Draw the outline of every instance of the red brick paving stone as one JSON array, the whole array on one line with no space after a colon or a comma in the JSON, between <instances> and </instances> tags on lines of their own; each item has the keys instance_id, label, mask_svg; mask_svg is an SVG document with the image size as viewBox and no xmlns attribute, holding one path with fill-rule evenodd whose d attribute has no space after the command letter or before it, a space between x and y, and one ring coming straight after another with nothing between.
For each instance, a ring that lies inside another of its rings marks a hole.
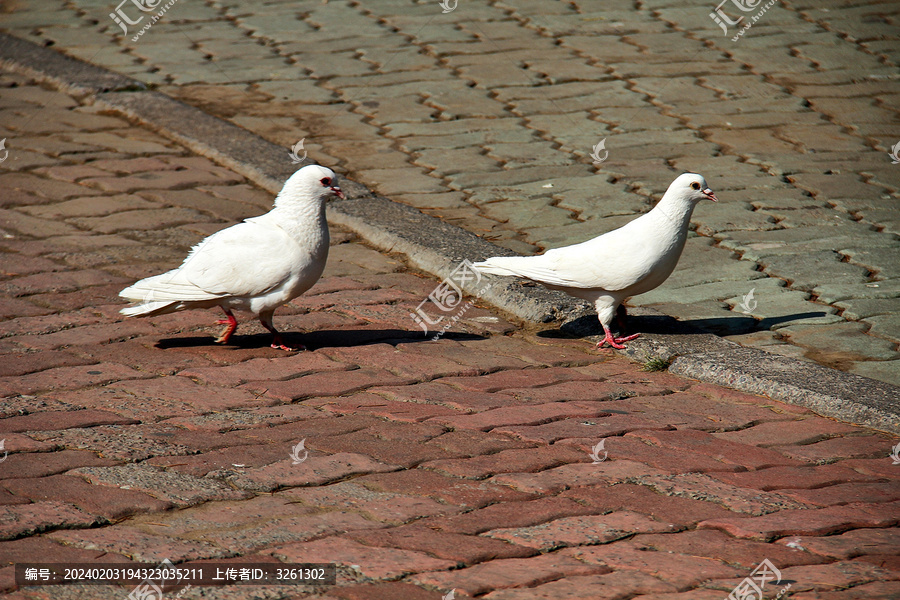
<instances>
[{"instance_id":1,"label":"red brick paving stone","mask_svg":"<svg viewBox=\"0 0 900 600\"><path fill-rule=\"evenodd\" d=\"M751 394L707 383L694 382L690 389L692 393L703 395L726 404L731 404L741 406L754 406L765 408L774 413L783 415L784 418L792 418L798 415L814 416L811 410L798 405L789 404L777 401L765 396Z\"/></svg>"},{"instance_id":2,"label":"red brick paving stone","mask_svg":"<svg viewBox=\"0 0 900 600\"><path fill-rule=\"evenodd\" d=\"M256 380L282 380L295 378L318 372L341 371L351 368L346 364L337 362L318 352L304 352L281 358L258 358L232 365L208 368L190 369L179 372L179 375L208 384L229 387Z\"/></svg>"},{"instance_id":3,"label":"red brick paving stone","mask_svg":"<svg viewBox=\"0 0 900 600\"><path fill-rule=\"evenodd\" d=\"M527 403L531 404L553 402L619 400L625 398L639 396L652 396L669 394L671 390L656 385L639 383L625 383L586 381L571 381L543 387L529 389L525 388L511 388L502 390L502 393L514 396L518 403Z\"/></svg>"},{"instance_id":4,"label":"red brick paving stone","mask_svg":"<svg viewBox=\"0 0 900 600\"><path fill-rule=\"evenodd\" d=\"M896 554L868 554L852 559L852 562L861 562L871 564L884 569L898 573L900 573L900 557ZM895 552L896 548L891 551Z\"/></svg>"},{"instance_id":5,"label":"red brick paving stone","mask_svg":"<svg viewBox=\"0 0 900 600\"><path fill-rule=\"evenodd\" d=\"M900 597L900 582L890 581L888 582L874 582L852 587L846 590L834 591L804 592L790 595L791 600L893 600Z\"/></svg>"},{"instance_id":6,"label":"red brick paving stone","mask_svg":"<svg viewBox=\"0 0 900 600\"><path fill-rule=\"evenodd\" d=\"M678 593L654 593L647 595L641 595L635 596L630 600L722 600L730 592L726 592L715 590L707 590L698 588L686 592Z\"/></svg>"},{"instance_id":7,"label":"red brick paving stone","mask_svg":"<svg viewBox=\"0 0 900 600\"><path fill-rule=\"evenodd\" d=\"M100 523L105 519L87 513L68 503L57 501L44 501L29 504L9 505L0 506L0 539L4 540L33 535L45 531L58 528L73 529L90 527Z\"/></svg>"},{"instance_id":8,"label":"red brick paving stone","mask_svg":"<svg viewBox=\"0 0 900 600\"><path fill-rule=\"evenodd\" d=\"M0 434L5 433L32 431L47 431L72 428L87 427L102 425L123 425L139 423L137 421L121 417L113 413L100 410L87 409L72 411L52 411L36 413L15 417L0 419Z\"/></svg>"},{"instance_id":9,"label":"red brick paving stone","mask_svg":"<svg viewBox=\"0 0 900 600\"><path fill-rule=\"evenodd\" d=\"M152 342L145 337L133 340L126 340L98 346L84 346L74 347L71 351L88 360L95 361L112 361L144 371L153 373L157 375L174 375L187 368L198 369L213 366L215 363L203 357L174 350L165 351L152 347Z\"/></svg>"},{"instance_id":10,"label":"red brick paving stone","mask_svg":"<svg viewBox=\"0 0 900 600\"><path fill-rule=\"evenodd\" d=\"M46 442L36 440L27 435L15 434L3 434L4 450L9 453L28 452L46 452L54 449L54 445ZM0 423L4 422L0 419Z\"/></svg>"},{"instance_id":11,"label":"red brick paving stone","mask_svg":"<svg viewBox=\"0 0 900 600\"><path fill-rule=\"evenodd\" d=\"M246 408L216 413L187 417L177 417L160 422L160 425L174 426L192 431L221 432L236 430L244 430L262 427L269 427L316 418L328 418L327 414L307 406L297 404L295 405L279 405L256 408Z\"/></svg>"},{"instance_id":12,"label":"red brick paving stone","mask_svg":"<svg viewBox=\"0 0 900 600\"><path fill-rule=\"evenodd\" d=\"M299 400L305 398L320 396L340 396L372 387L390 385L397 385L412 383L411 379L400 378L382 369L361 369L357 370L316 373L286 381L258 381L242 385L239 389L244 389L258 393L263 392L267 397L288 401Z\"/></svg>"},{"instance_id":13,"label":"red brick paving stone","mask_svg":"<svg viewBox=\"0 0 900 600\"><path fill-rule=\"evenodd\" d=\"M257 468L248 468L227 476L226 481L231 485L238 488L258 492L268 492L284 487L309 486L322 485L356 475L396 471L402 467L382 463L364 455L345 452L324 456L316 456L310 455L306 461L295 465L292 459L288 459Z\"/></svg>"},{"instance_id":14,"label":"red brick paving stone","mask_svg":"<svg viewBox=\"0 0 900 600\"><path fill-rule=\"evenodd\" d=\"M449 377L440 379L439 382L461 389L479 392L497 392L505 389L526 387L530 388L541 387L572 380L589 380L589 376L584 375L565 368L556 367L548 368L532 368L500 371L477 377Z\"/></svg>"},{"instance_id":15,"label":"red brick paving stone","mask_svg":"<svg viewBox=\"0 0 900 600\"><path fill-rule=\"evenodd\" d=\"M492 409L475 414L444 417L437 417L428 422L439 423L455 429L474 429L484 431L488 431L497 427L521 425L538 425L564 418L590 418L606 416L610 414L596 408L593 403L565 402L548 402L550 403L525 406L514 406Z\"/></svg>"},{"instance_id":16,"label":"red brick paving stone","mask_svg":"<svg viewBox=\"0 0 900 600\"><path fill-rule=\"evenodd\" d=\"M111 284L127 284L128 280L97 269L81 269L83 270L54 273L41 273L0 282L0 290L5 295L16 297L32 294L70 292L86 287Z\"/></svg>"},{"instance_id":17,"label":"red brick paving stone","mask_svg":"<svg viewBox=\"0 0 900 600\"><path fill-rule=\"evenodd\" d=\"M511 439L505 436L471 430L462 430L458 431L448 431L426 442L429 445L433 445L460 456L475 456L493 454L505 450L516 448L529 448L535 445Z\"/></svg>"},{"instance_id":18,"label":"red brick paving stone","mask_svg":"<svg viewBox=\"0 0 900 600\"><path fill-rule=\"evenodd\" d=\"M453 476L466 478L481 479L501 473L513 473L541 471L569 463L582 462L584 455L571 447L553 446L548 448L535 448L506 450L491 455L466 458L437 460L426 462L420 465L421 468L446 473Z\"/></svg>"},{"instance_id":19,"label":"red brick paving stone","mask_svg":"<svg viewBox=\"0 0 900 600\"><path fill-rule=\"evenodd\" d=\"M372 491L355 483L346 481L322 487L296 488L280 492L278 496L313 507L337 508L359 512L369 519L399 525L418 518L455 514L461 511L460 507L438 503L429 498Z\"/></svg>"},{"instance_id":20,"label":"red brick paving stone","mask_svg":"<svg viewBox=\"0 0 900 600\"><path fill-rule=\"evenodd\" d=\"M634 511L651 517L662 522L670 522L680 526L691 527L701 521L716 518L725 518L734 514L719 505L701 500L661 495L644 486L627 483L612 485L601 485L586 487L578 487L561 493L559 497L574 500L592 509L593 514L625 510Z\"/></svg>"},{"instance_id":21,"label":"red brick paving stone","mask_svg":"<svg viewBox=\"0 0 900 600\"><path fill-rule=\"evenodd\" d=\"M796 510L785 510L757 517L711 519L700 523L697 528L722 529L734 537L767 541L780 537L791 535L800 537L829 535L852 529L872 527L893 527L900 521L900 502L874 504L858 503L816 509Z\"/></svg>"},{"instance_id":22,"label":"red brick paving stone","mask_svg":"<svg viewBox=\"0 0 900 600\"><path fill-rule=\"evenodd\" d=\"M792 417L762 406L736 404L709 399L705 396L689 391L660 396L641 397L623 401L622 407L633 406L636 411L643 409L644 413L636 415L649 420L655 420L672 425L679 429L689 428L715 432L724 430L741 429L761 422L786 420Z\"/></svg>"},{"instance_id":23,"label":"red brick paving stone","mask_svg":"<svg viewBox=\"0 0 900 600\"><path fill-rule=\"evenodd\" d=\"M418 551L465 565L479 563L495 559L528 557L538 554L537 550L481 536L460 534L440 531L415 523L402 526L358 532L354 531L346 533L344 537L350 538L370 546L386 546Z\"/></svg>"},{"instance_id":24,"label":"red brick paving stone","mask_svg":"<svg viewBox=\"0 0 900 600\"><path fill-rule=\"evenodd\" d=\"M17 351L13 352L4 352L3 360L0 364L0 377L19 376L58 367L67 367L91 364L97 362L88 358L82 357L67 351L44 351L40 352L24 351L26 352Z\"/></svg>"},{"instance_id":25,"label":"red brick paving stone","mask_svg":"<svg viewBox=\"0 0 900 600\"><path fill-rule=\"evenodd\" d=\"M0 470L0 479L10 479L48 476L64 472L79 467L102 467L120 464L119 461L98 457L95 453L83 450L63 450L54 452L26 453L10 454Z\"/></svg>"},{"instance_id":26,"label":"red brick paving stone","mask_svg":"<svg viewBox=\"0 0 900 600\"><path fill-rule=\"evenodd\" d=\"M896 580L900 577L900 573L896 572L863 562L848 561L821 565L806 565L796 566L780 569L784 580L794 582L791 588L791 598L797 593L814 590L821 590L825 591L844 588L871 582Z\"/></svg>"},{"instance_id":27,"label":"red brick paving stone","mask_svg":"<svg viewBox=\"0 0 900 600\"><path fill-rule=\"evenodd\" d=\"M63 475L57 475L44 478L37 478L4 480L1 485L18 496L27 497L36 502L50 500L67 502L88 513L102 516L111 520L117 520L137 513L165 511L173 507L171 503L158 500L140 492L132 490L94 486L79 478Z\"/></svg>"},{"instance_id":28,"label":"red brick paving stone","mask_svg":"<svg viewBox=\"0 0 900 600\"><path fill-rule=\"evenodd\" d=\"M186 378L178 377L161 377L146 380L121 382L98 389L78 391L61 397L68 402L110 411L145 422L181 416L190 416L200 413L270 405L276 403L272 399L257 396L248 390L199 385Z\"/></svg>"},{"instance_id":29,"label":"red brick paving stone","mask_svg":"<svg viewBox=\"0 0 900 600\"><path fill-rule=\"evenodd\" d=\"M309 542L290 544L273 548L268 551L283 561L299 563L326 562L349 567L356 564L353 570L368 578L377 579L394 579L410 574L438 570L445 570L455 567L456 563L408 550L367 546L348 539L337 537L332 537Z\"/></svg>"},{"instance_id":30,"label":"red brick paving stone","mask_svg":"<svg viewBox=\"0 0 900 600\"><path fill-rule=\"evenodd\" d=\"M549 444L566 439L587 439L597 440L613 436L620 436L631 431L644 430L669 430L669 426L656 422L649 421L629 415L612 414L587 419L583 418L575 419L564 419L545 424L533 426L501 426L493 429L492 433L509 435L526 441Z\"/></svg>"},{"instance_id":31,"label":"red brick paving stone","mask_svg":"<svg viewBox=\"0 0 900 600\"><path fill-rule=\"evenodd\" d=\"M95 550L87 550L57 543L47 537L30 537L0 542L0 566L12 565L17 562L66 562L70 563L81 562L108 562L113 563L130 562L126 557L112 553Z\"/></svg>"},{"instance_id":32,"label":"red brick paving stone","mask_svg":"<svg viewBox=\"0 0 900 600\"><path fill-rule=\"evenodd\" d=\"M392 400L438 405L465 412L478 412L494 408L516 405L516 401L507 395L495 393L484 393L457 389L439 382L426 382L407 386L385 387L375 387L367 390L372 393L381 395Z\"/></svg>"},{"instance_id":33,"label":"red brick paving stone","mask_svg":"<svg viewBox=\"0 0 900 600\"><path fill-rule=\"evenodd\" d=\"M479 534L502 525L509 527L527 527L566 517L593 514L593 510L566 498L547 497L520 502L507 502L488 506L457 515L424 519L420 521L423 525L444 531L465 534Z\"/></svg>"},{"instance_id":34,"label":"red brick paving stone","mask_svg":"<svg viewBox=\"0 0 900 600\"><path fill-rule=\"evenodd\" d=\"M426 381L441 377L460 376L473 376L478 374L477 369L454 362L450 360L418 353L409 349L403 352L398 347L382 343L357 347L329 348L318 351L340 362L371 368L384 368L401 378L407 378L416 381Z\"/></svg>"},{"instance_id":35,"label":"red brick paving stone","mask_svg":"<svg viewBox=\"0 0 900 600\"><path fill-rule=\"evenodd\" d=\"M45 307L23 299L5 298L0 298L0 320L4 320L22 317L27 317L45 315L49 314L53 311Z\"/></svg>"},{"instance_id":36,"label":"red brick paving stone","mask_svg":"<svg viewBox=\"0 0 900 600\"><path fill-rule=\"evenodd\" d=\"M349 415L338 417L309 419L272 426L230 431L218 435L218 440L215 445L207 447L226 447L232 445L272 443L282 443L294 446L300 439L333 436L374 427L385 422L368 415Z\"/></svg>"},{"instance_id":37,"label":"red brick paving stone","mask_svg":"<svg viewBox=\"0 0 900 600\"><path fill-rule=\"evenodd\" d=\"M202 502L217 500L244 499L250 495L245 492L233 489L211 479L193 477L170 471L164 471L153 467L145 463L139 463L113 467L84 467L72 470L67 474L84 478L92 484L133 490L143 492L165 502L170 502L179 507L189 506Z\"/></svg>"},{"instance_id":38,"label":"red brick paving stone","mask_svg":"<svg viewBox=\"0 0 900 600\"><path fill-rule=\"evenodd\" d=\"M582 575L591 575L608 573L612 570L600 565L589 565L558 553L552 553L534 557L526 558L498 559L470 567L447 572L422 573L408 578L412 582L448 589L456 589L471 596L505 588L528 587L555 580Z\"/></svg>"},{"instance_id":39,"label":"red brick paving stone","mask_svg":"<svg viewBox=\"0 0 900 600\"><path fill-rule=\"evenodd\" d=\"M38 273L67 270L66 266L42 257L37 257L14 253L3 253L3 264L0 268L0 277L5 278Z\"/></svg>"},{"instance_id":40,"label":"red brick paving stone","mask_svg":"<svg viewBox=\"0 0 900 600\"><path fill-rule=\"evenodd\" d=\"M804 446L774 446L772 449L792 458L821 464L827 462L844 459L863 458L877 458L889 454L892 445L896 443L894 439L886 435L871 435L869 436L849 436L831 439Z\"/></svg>"},{"instance_id":41,"label":"red brick paving stone","mask_svg":"<svg viewBox=\"0 0 900 600\"><path fill-rule=\"evenodd\" d=\"M195 477L203 477L213 471L228 470L239 472L246 468L257 468L283 460L286 455L285 448L274 444L264 444L262 445L244 445L219 449L200 454L190 455L158 456L147 460L148 464Z\"/></svg>"},{"instance_id":42,"label":"red brick paving stone","mask_svg":"<svg viewBox=\"0 0 900 600\"><path fill-rule=\"evenodd\" d=\"M795 445L810 444L837 435L859 432L858 427L843 423L816 417L808 417L798 420L762 423L744 430L719 433L714 434L717 438L738 443L767 447L789 444Z\"/></svg>"},{"instance_id":43,"label":"red brick paving stone","mask_svg":"<svg viewBox=\"0 0 900 600\"><path fill-rule=\"evenodd\" d=\"M881 482L877 483L846 483L812 490L802 489L786 489L780 490L783 494L797 499L803 502L820 506L826 506L856 502L888 502L900 500L900 486L895 482Z\"/></svg>"},{"instance_id":44,"label":"red brick paving stone","mask_svg":"<svg viewBox=\"0 0 900 600\"><path fill-rule=\"evenodd\" d=\"M100 321L102 317L94 311L81 310L69 312L65 314L54 314L31 317L21 317L0 323L0 335L8 336L29 334L33 335L57 331L74 326L96 323Z\"/></svg>"},{"instance_id":45,"label":"red brick paving stone","mask_svg":"<svg viewBox=\"0 0 900 600\"><path fill-rule=\"evenodd\" d=\"M731 472L743 470L739 465L725 463L704 455L688 451L675 452L666 448L647 444L630 434L623 436L606 438L605 449L608 453L609 458L637 461L669 473L710 472L717 472L722 471ZM562 440L557 445L567 445L569 440ZM581 446L576 440L576 446Z\"/></svg>"},{"instance_id":46,"label":"red brick paving stone","mask_svg":"<svg viewBox=\"0 0 900 600\"><path fill-rule=\"evenodd\" d=\"M638 482L668 496L678 496L701 499L721 505L734 512L757 516L780 510L793 509L815 508L813 504L808 504L777 491L765 492L750 488L742 488L722 483L705 474L684 474L683 475L649 476L639 478Z\"/></svg>"},{"instance_id":47,"label":"red brick paving stone","mask_svg":"<svg viewBox=\"0 0 900 600\"><path fill-rule=\"evenodd\" d=\"M550 367L563 366L581 366L604 361L608 359L591 352L592 348L589 344L585 344L583 349L574 349L551 344L529 343L519 339L505 336L497 336L481 340L460 342L463 346L487 352L491 352L512 357L536 365L545 365Z\"/></svg>"},{"instance_id":48,"label":"red brick paving stone","mask_svg":"<svg viewBox=\"0 0 900 600\"><path fill-rule=\"evenodd\" d=\"M45 536L69 547L99 551L126 556L138 562L151 562L158 563L166 559L176 563L191 560L232 556L235 552L201 540L185 540L171 535L152 535L130 524L118 524L96 529L72 531L56 531Z\"/></svg>"},{"instance_id":49,"label":"red brick paving stone","mask_svg":"<svg viewBox=\"0 0 900 600\"><path fill-rule=\"evenodd\" d=\"M401 466L405 468L411 468L423 463L440 459L453 458L456 456L436 446L427 446L419 440L411 439L385 439L376 434L365 431L358 431L352 433L326 438L317 438L308 442L307 447L327 453L351 452L368 456L383 463Z\"/></svg>"},{"instance_id":50,"label":"red brick paving stone","mask_svg":"<svg viewBox=\"0 0 900 600\"><path fill-rule=\"evenodd\" d=\"M476 368L480 374L491 373L502 370L511 369L523 369L531 366L531 363L508 356L494 354L488 350L482 350L475 346L465 346L454 340L444 338L438 341L432 341L420 342L416 344L416 353L445 359Z\"/></svg>"},{"instance_id":51,"label":"red brick paving stone","mask_svg":"<svg viewBox=\"0 0 900 600\"><path fill-rule=\"evenodd\" d=\"M569 577L556 581L530 588L501 590L487 594L484 600L588 600L630 598L635 594L675 591L675 587L651 576L635 571L622 571L601 575Z\"/></svg>"},{"instance_id":52,"label":"red brick paving stone","mask_svg":"<svg viewBox=\"0 0 900 600\"><path fill-rule=\"evenodd\" d=\"M788 458L773 450L722 440L711 434L694 430L662 431L645 431L629 432L626 437L633 436L654 444L662 448L670 448L674 453L689 452L708 456L728 464L738 465L751 470L757 470L777 466L798 466L803 463Z\"/></svg>"},{"instance_id":53,"label":"red brick paving stone","mask_svg":"<svg viewBox=\"0 0 900 600\"><path fill-rule=\"evenodd\" d=\"M152 334L157 330L151 323L132 321L127 322L107 323L77 327L43 335L29 335L12 338L12 340L24 347L40 350L52 350L64 347L87 345L100 345L116 340Z\"/></svg>"},{"instance_id":54,"label":"red brick paving stone","mask_svg":"<svg viewBox=\"0 0 900 600\"><path fill-rule=\"evenodd\" d=\"M841 560L847 560L863 555L889 553L895 553L900 545L900 528L883 528L881 529L855 529L842 534L819 537L810 537L800 538L799 543L807 552L826 557ZM778 540L778 544L787 543L796 538L788 538Z\"/></svg>"},{"instance_id":55,"label":"red brick paving stone","mask_svg":"<svg viewBox=\"0 0 900 600\"><path fill-rule=\"evenodd\" d=\"M589 564L595 564L619 571L636 570L655 577L674 586L678 590L682 591L699 585L705 581L712 579L743 576L743 572L719 561L689 555L643 550L641 545L633 539L600 546L587 546L563 549L555 554L574 558Z\"/></svg>"},{"instance_id":56,"label":"red brick paving stone","mask_svg":"<svg viewBox=\"0 0 900 600\"><path fill-rule=\"evenodd\" d=\"M825 558L776 544L768 544L744 540L738 543L725 533L712 530L682 531L674 535L666 534L642 534L635 536L634 541L640 547L646 547L658 551L708 558L752 570L759 564L763 557L767 558L779 568L796 565L819 564L827 562Z\"/></svg>"},{"instance_id":57,"label":"red brick paving stone","mask_svg":"<svg viewBox=\"0 0 900 600\"><path fill-rule=\"evenodd\" d=\"M595 466L585 452L586 462L573 463L534 473L511 473L495 475L489 481L525 492L532 493L551 494L571 488L587 486L606 486L616 484L632 478L665 474L663 472L640 463L626 460L606 460Z\"/></svg>"},{"instance_id":58,"label":"red brick paving stone","mask_svg":"<svg viewBox=\"0 0 900 600\"><path fill-rule=\"evenodd\" d=\"M881 457L872 459L853 459L841 460L837 465L851 469L860 474L872 477L900 480L900 473L890 457Z\"/></svg>"},{"instance_id":59,"label":"red brick paving stone","mask_svg":"<svg viewBox=\"0 0 900 600\"><path fill-rule=\"evenodd\" d=\"M359 393L346 398L317 398L305 400L304 405L315 407L332 414L369 414L395 421L411 423L421 422L440 417L458 415L459 411L447 407L409 402L395 402L371 393Z\"/></svg>"},{"instance_id":60,"label":"red brick paving stone","mask_svg":"<svg viewBox=\"0 0 900 600\"><path fill-rule=\"evenodd\" d=\"M601 515L588 515L564 518L529 527L492 529L479 535L505 540L511 543L539 549L543 552L565 547L585 545L604 544L637 534L668 532L678 531L675 525L652 520L641 514L630 511L620 511Z\"/></svg>"},{"instance_id":61,"label":"red brick paving stone","mask_svg":"<svg viewBox=\"0 0 900 600\"><path fill-rule=\"evenodd\" d=\"M27 504L31 502L26 498L14 495L10 493L2 487L0 487L0 506L8 505Z\"/></svg>"},{"instance_id":62,"label":"red brick paving stone","mask_svg":"<svg viewBox=\"0 0 900 600\"><path fill-rule=\"evenodd\" d=\"M329 600L333 597L343 600L436 600L441 594L432 590L427 590L421 587L406 583L398 582L368 584L335 588L329 590L328 598L323 597L322 600Z\"/></svg>"},{"instance_id":63,"label":"red brick paving stone","mask_svg":"<svg viewBox=\"0 0 900 600\"><path fill-rule=\"evenodd\" d=\"M152 377L152 374L140 372L125 366L112 363L69 367L58 367L39 372L16 377L0 377L0 397L15 394L32 394L37 391L46 390L71 389L97 385L114 381L145 378Z\"/></svg>"},{"instance_id":64,"label":"red brick paving stone","mask_svg":"<svg viewBox=\"0 0 900 600\"><path fill-rule=\"evenodd\" d=\"M420 469L413 469L393 473L368 475L357 478L353 481L373 490L425 496L452 505L477 508L496 503L513 503L532 498L533 494L528 494L486 482L452 478L433 472Z\"/></svg>"},{"instance_id":65,"label":"red brick paving stone","mask_svg":"<svg viewBox=\"0 0 900 600\"><path fill-rule=\"evenodd\" d=\"M791 466L775 467L748 472L724 473L716 473L711 476L724 482L741 487L759 489L765 491L784 489L795 489L799 488L812 489L844 483L877 481L879 476L863 474L845 466L845 461L837 464L795 467Z\"/></svg>"}]
</instances>

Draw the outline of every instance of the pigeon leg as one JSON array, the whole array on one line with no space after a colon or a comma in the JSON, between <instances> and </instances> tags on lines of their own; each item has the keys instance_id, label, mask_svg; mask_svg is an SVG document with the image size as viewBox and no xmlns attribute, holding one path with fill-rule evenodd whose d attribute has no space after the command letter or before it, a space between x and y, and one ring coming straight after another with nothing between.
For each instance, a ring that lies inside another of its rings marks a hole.
<instances>
[{"instance_id":1,"label":"pigeon leg","mask_svg":"<svg viewBox=\"0 0 900 600\"><path fill-rule=\"evenodd\" d=\"M271 347L277 349L288 351L306 350L305 346L301 345L295 348L285 345L280 333L274 328L273 319L274 311L269 313L261 313L259 316L259 321L273 336Z\"/></svg>"},{"instance_id":2,"label":"pigeon leg","mask_svg":"<svg viewBox=\"0 0 900 600\"><path fill-rule=\"evenodd\" d=\"M596 345L598 350L608 343L612 347L618 349L625 349L624 342L630 341L638 337L641 334L637 333L626 337L614 337L607 325L603 325L605 334L605 338Z\"/></svg>"},{"instance_id":3,"label":"pigeon leg","mask_svg":"<svg viewBox=\"0 0 900 600\"><path fill-rule=\"evenodd\" d=\"M227 324L227 326L216 339L216 343L224 344L229 342L231 336L237 328L238 323L231 310L222 307L222 308L226 315L227 319L218 320L215 324Z\"/></svg>"}]
</instances>

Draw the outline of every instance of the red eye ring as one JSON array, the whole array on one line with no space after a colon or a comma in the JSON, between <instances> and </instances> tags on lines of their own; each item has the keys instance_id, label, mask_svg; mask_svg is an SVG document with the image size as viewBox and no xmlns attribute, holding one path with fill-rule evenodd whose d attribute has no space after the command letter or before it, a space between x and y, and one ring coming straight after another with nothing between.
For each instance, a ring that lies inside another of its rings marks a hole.
<instances>
[{"instance_id":1,"label":"red eye ring","mask_svg":"<svg viewBox=\"0 0 900 600\"><path fill-rule=\"evenodd\" d=\"M327 177L320 179L320 183L324 186L330 186L332 182L331 183L331 179Z\"/></svg>"}]
</instances>

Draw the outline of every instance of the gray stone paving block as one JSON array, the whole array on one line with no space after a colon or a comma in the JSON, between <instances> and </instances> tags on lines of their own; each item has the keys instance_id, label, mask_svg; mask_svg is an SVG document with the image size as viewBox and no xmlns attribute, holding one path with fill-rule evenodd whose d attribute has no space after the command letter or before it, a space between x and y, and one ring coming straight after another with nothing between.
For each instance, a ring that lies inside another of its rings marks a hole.
<instances>
[{"instance_id":1,"label":"gray stone paving block","mask_svg":"<svg viewBox=\"0 0 900 600\"><path fill-rule=\"evenodd\" d=\"M465 148L424 150L418 153L412 162L430 170L435 170L439 176L450 173L467 172L488 172L501 170L503 164L486 155L480 147L463 147Z\"/></svg>"},{"instance_id":2,"label":"gray stone paving block","mask_svg":"<svg viewBox=\"0 0 900 600\"><path fill-rule=\"evenodd\" d=\"M753 317L730 311L727 305L721 302L711 301L703 301L689 304L671 303L652 304L653 308L667 315L673 316L686 325L719 336L730 336L754 331L757 325L757 321Z\"/></svg>"},{"instance_id":3,"label":"gray stone paving block","mask_svg":"<svg viewBox=\"0 0 900 600\"><path fill-rule=\"evenodd\" d=\"M889 339L896 343L900 344L900 316L895 312L893 314L883 314L865 318L863 322L871 326L870 333L874 335ZM896 311L896 305L900 303L895 300L895 311Z\"/></svg>"},{"instance_id":4,"label":"gray stone paving block","mask_svg":"<svg viewBox=\"0 0 900 600\"><path fill-rule=\"evenodd\" d=\"M717 233L736 230L747 230L756 231L777 229L781 227L772 216L762 212L754 211L751 204L743 202L727 202L723 200L711 205L704 205L702 210L695 210L691 221L697 224L697 232L706 236L711 236Z\"/></svg>"},{"instance_id":5,"label":"gray stone paving block","mask_svg":"<svg viewBox=\"0 0 900 600\"><path fill-rule=\"evenodd\" d=\"M900 307L900 300L894 298L890 299L848 299L834 303L834 306L842 310L842 316L847 319L856 320L867 319L876 315L888 315L897 311Z\"/></svg>"},{"instance_id":6,"label":"gray stone paving block","mask_svg":"<svg viewBox=\"0 0 900 600\"><path fill-rule=\"evenodd\" d=\"M880 248L876 250L858 247L856 248L844 248L840 249L841 254L848 256L852 264L857 264L865 267L872 272L880 279L888 279L900 277L900 247L890 248Z\"/></svg>"},{"instance_id":7,"label":"gray stone paving block","mask_svg":"<svg viewBox=\"0 0 900 600\"><path fill-rule=\"evenodd\" d=\"M763 266L767 274L790 281L790 285L794 289L805 291L811 291L826 282L831 285L854 284L866 283L869 279L868 270L862 267L841 261L842 257L838 252L826 250L815 252L802 252L794 254L762 257L759 261Z\"/></svg>"},{"instance_id":8,"label":"gray stone paving block","mask_svg":"<svg viewBox=\"0 0 900 600\"><path fill-rule=\"evenodd\" d=\"M791 343L807 348L809 352L815 353L822 360L835 364L844 361L855 361L871 359L878 360L892 360L900 357L896 349L896 343L867 334L868 327L865 323L845 322L822 325L793 325L779 329L779 333L787 338Z\"/></svg>"},{"instance_id":9,"label":"gray stone paving block","mask_svg":"<svg viewBox=\"0 0 900 600\"><path fill-rule=\"evenodd\" d=\"M900 298L900 279L889 279L864 284L838 285L829 283L818 286L813 291L821 302L834 303L841 300L871 298L869 299Z\"/></svg>"},{"instance_id":10,"label":"gray stone paving block","mask_svg":"<svg viewBox=\"0 0 900 600\"><path fill-rule=\"evenodd\" d=\"M900 386L900 360L894 360L890 361L864 361L852 363L849 369L851 373L884 381Z\"/></svg>"},{"instance_id":11,"label":"gray stone paving block","mask_svg":"<svg viewBox=\"0 0 900 600\"><path fill-rule=\"evenodd\" d=\"M504 186L541 181L547 183L566 178L591 175L593 171L589 165L578 164L564 167L552 166L537 166L486 173L461 173L448 176L450 189L465 190L481 186Z\"/></svg>"},{"instance_id":12,"label":"gray stone paving block","mask_svg":"<svg viewBox=\"0 0 900 600\"><path fill-rule=\"evenodd\" d=\"M755 287L757 297L779 293L782 282L770 277L751 281L720 281L679 288L668 287L665 283L659 287L635 298L631 302L636 305L646 305L660 303L671 303L690 304L707 300L714 299L723 301L730 298L739 298L746 294Z\"/></svg>"},{"instance_id":13,"label":"gray stone paving block","mask_svg":"<svg viewBox=\"0 0 900 600\"><path fill-rule=\"evenodd\" d=\"M759 261L762 257L789 254L823 251L831 251L835 248L856 247L863 245L873 248L896 247L896 242L889 236L873 231L865 225L856 223L846 223L838 227L834 224L812 227L779 229L770 231L733 231L714 235L720 246L739 252L748 260Z\"/></svg>"},{"instance_id":14,"label":"gray stone paving block","mask_svg":"<svg viewBox=\"0 0 900 600\"><path fill-rule=\"evenodd\" d=\"M492 203L481 205L482 213L487 217L505 223L517 230L527 229L536 224L547 227L555 227L568 225L578 222L573 211L548 205L545 201L537 199L529 200L509 200L502 202Z\"/></svg>"}]
</instances>

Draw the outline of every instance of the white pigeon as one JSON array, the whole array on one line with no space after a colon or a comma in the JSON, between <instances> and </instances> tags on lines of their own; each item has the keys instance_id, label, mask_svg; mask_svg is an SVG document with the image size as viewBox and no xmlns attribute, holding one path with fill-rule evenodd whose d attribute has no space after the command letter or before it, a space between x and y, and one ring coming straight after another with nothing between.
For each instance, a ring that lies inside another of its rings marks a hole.
<instances>
[{"instance_id":1,"label":"white pigeon","mask_svg":"<svg viewBox=\"0 0 900 600\"><path fill-rule=\"evenodd\" d=\"M639 336L614 337L609 327L614 315L618 317L620 327L624 328L625 308L620 304L629 297L650 291L664 282L674 270L686 242L690 217L695 206L702 198L719 201L702 176L692 173L685 173L676 178L656 206L650 211L620 228L579 244L550 250L542 255L527 257L493 257L472 266L487 274L522 277L538 282L551 289L558 290L593 303L606 338L597 344L598 349L607 343L614 348L624 349L624 343Z\"/></svg>"},{"instance_id":2,"label":"white pigeon","mask_svg":"<svg viewBox=\"0 0 900 600\"><path fill-rule=\"evenodd\" d=\"M294 172L275 199L274 208L266 214L251 218L211 235L195 246L180 267L162 274L141 280L120 292L120 296L138 304L120 310L126 316L154 316L187 309L221 307L227 318L216 323L227 325L215 342L227 343L239 324L231 310L247 311L258 317L262 325L273 334L272 347L290 351L273 325L273 316L275 309L304 293L316 283L324 270L329 248L329 236L325 213L325 200L331 196L344 197L333 170L317 165L308 165Z\"/></svg>"}]
</instances>

